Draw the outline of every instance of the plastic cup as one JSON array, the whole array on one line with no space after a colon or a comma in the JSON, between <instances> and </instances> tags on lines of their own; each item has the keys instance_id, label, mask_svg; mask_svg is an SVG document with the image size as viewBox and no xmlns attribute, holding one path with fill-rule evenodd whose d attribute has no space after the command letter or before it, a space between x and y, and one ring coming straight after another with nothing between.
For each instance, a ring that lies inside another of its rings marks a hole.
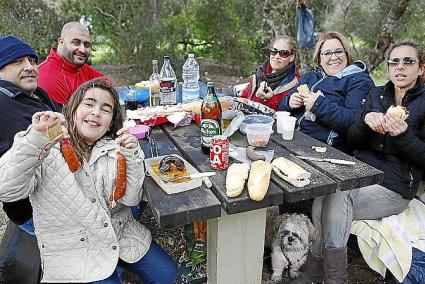
<instances>
[{"instance_id":1,"label":"plastic cup","mask_svg":"<svg viewBox=\"0 0 425 284\"><path fill-rule=\"evenodd\" d=\"M282 119L282 139L285 140L292 140L293 138L294 131L297 118L291 116L287 116Z\"/></svg>"},{"instance_id":2,"label":"plastic cup","mask_svg":"<svg viewBox=\"0 0 425 284\"><path fill-rule=\"evenodd\" d=\"M286 111L278 111L274 114L276 115L277 127L277 133L282 134L282 124L285 118L286 117L290 116L290 113Z\"/></svg>"}]
</instances>

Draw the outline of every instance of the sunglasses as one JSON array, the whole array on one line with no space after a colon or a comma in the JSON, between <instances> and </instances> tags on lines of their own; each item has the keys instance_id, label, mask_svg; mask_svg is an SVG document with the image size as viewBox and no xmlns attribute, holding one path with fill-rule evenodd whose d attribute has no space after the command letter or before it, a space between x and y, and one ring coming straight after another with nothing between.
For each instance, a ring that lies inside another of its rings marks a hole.
<instances>
[{"instance_id":1,"label":"sunglasses","mask_svg":"<svg viewBox=\"0 0 425 284\"><path fill-rule=\"evenodd\" d=\"M396 58L388 59L387 64L391 67L397 67L401 61L403 64L409 66L414 65L417 61L417 59L413 57L405 57L403 58Z\"/></svg>"},{"instance_id":2,"label":"sunglasses","mask_svg":"<svg viewBox=\"0 0 425 284\"><path fill-rule=\"evenodd\" d=\"M279 50L275 48L270 48L270 55L275 56L277 55L275 54L279 54L281 56L279 57L285 58L289 57L292 53L288 50L285 49Z\"/></svg>"},{"instance_id":3,"label":"sunglasses","mask_svg":"<svg viewBox=\"0 0 425 284\"><path fill-rule=\"evenodd\" d=\"M338 49L334 51L325 51L319 54L323 57L323 58L328 59L332 57L332 55L334 55L339 58L340 58L345 54L346 50L344 49Z\"/></svg>"}]
</instances>

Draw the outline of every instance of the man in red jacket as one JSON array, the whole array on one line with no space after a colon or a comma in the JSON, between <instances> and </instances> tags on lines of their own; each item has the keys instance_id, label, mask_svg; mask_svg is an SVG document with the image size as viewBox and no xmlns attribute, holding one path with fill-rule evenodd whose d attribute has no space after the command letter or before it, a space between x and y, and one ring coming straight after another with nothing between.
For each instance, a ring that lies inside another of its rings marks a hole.
<instances>
[{"instance_id":1,"label":"man in red jacket","mask_svg":"<svg viewBox=\"0 0 425 284\"><path fill-rule=\"evenodd\" d=\"M80 84L97 77L103 76L101 73L93 69L86 63L90 55L92 47L91 37L87 28L78 22L69 22L64 25L62 29L57 48L52 48L46 60L39 65L39 87L45 89L52 100L60 104L66 104L71 96Z\"/></svg>"}]
</instances>

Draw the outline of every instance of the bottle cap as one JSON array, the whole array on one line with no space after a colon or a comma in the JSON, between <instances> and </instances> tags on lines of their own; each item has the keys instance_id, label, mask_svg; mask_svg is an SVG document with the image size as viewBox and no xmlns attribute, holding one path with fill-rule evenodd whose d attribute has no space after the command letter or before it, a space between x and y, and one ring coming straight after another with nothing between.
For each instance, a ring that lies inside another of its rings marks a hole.
<instances>
[{"instance_id":1,"label":"bottle cap","mask_svg":"<svg viewBox=\"0 0 425 284\"><path fill-rule=\"evenodd\" d=\"M157 64L158 61L156 60L152 60L152 64Z\"/></svg>"},{"instance_id":2,"label":"bottle cap","mask_svg":"<svg viewBox=\"0 0 425 284\"><path fill-rule=\"evenodd\" d=\"M190 58L194 58L194 54L188 54L189 59Z\"/></svg>"},{"instance_id":3,"label":"bottle cap","mask_svg":"<svg viewBox=\"0 0 425 284\"><path fill-rule=\"evenodd\" d=\"M215 86L215 82L207 82L207 87L214 87Z\"/></svg>"},{"instance_id":4,"label":"bottle cap","mask_svg":"<svg viewBox=\"0 0 425 284\"><path fill-rule=\"evenodd\" d=\"M165 55L164 58L164 60L169 60L171 58L167 55Z\"/></svg>"}]
</instances>

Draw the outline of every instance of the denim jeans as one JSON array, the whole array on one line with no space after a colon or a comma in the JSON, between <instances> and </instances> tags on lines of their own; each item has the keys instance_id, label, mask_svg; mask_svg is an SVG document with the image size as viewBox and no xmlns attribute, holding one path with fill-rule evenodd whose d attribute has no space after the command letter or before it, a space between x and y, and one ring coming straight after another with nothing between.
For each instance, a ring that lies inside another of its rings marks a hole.
<instances>
[{"instance_id":1,"label":"denim jeans","mask_svg":"<svg viewBox=\"0 0 425 284\"><path fill-rule=\"evenodd\" d=\"M329 195L319 197L314 200L312 212L313 223L320 232L319 237L313 241L311 248L311 252L318 257L322 257L322 248L341 248L346 246L350 233L353 220L374 220L403 212L407 207L410 201L404 198L399 194L380 185L373 185L365 187L359 188L348 191L338 191Z\"/></svg>"},{"instance_id":2,"label":"denim jeans","mask_svg":"<svg viewBox=\"0 0 425 284\"><path fill-rule=\"evenodd\" d=\"M32 217L31 219L29 219L24 223L20 225L19 224L20 229L21 229L31 235L35 236L35 230L34 225Z\"/></svg>"},{"instance_id":3,"label":"denim jeans","mask_svg":"<svg viewBox=\"0 0 425 284\"><path fill-rule=\"evenodd\" d=\"M156 242L152 240L150 247L144 257L135 263L125 263L124 268L132 272L140 277L144 284L172 284L175 282L177 275L177 269L176 265L172 259ZM111 276L104 280L93 282L93 284L119 284L121 275L123 271L123 267L118 266Z\"/></svg>"}]
</instances>

